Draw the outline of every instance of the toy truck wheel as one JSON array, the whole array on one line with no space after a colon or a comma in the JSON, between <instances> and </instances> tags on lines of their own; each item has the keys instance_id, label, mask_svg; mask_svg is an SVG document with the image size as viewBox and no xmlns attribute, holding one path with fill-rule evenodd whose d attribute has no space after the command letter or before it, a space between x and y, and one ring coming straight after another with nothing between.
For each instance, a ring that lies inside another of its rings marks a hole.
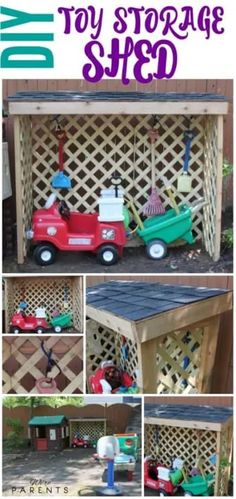
<instances>
[{"instance_id":1,"label":"toy truck wheel","mask_svg":"<svg viewBox=\"0 0 236 499\"><path fill-rule=\"evenodd\" d=\"M162 497L163 496L168 496L167 492L163 489L159 489L158 492L158 496Z\"/></svg>"},{"instance_id":2,"label":"toy truck wheel","mask_svg":"<svg viewBox=\"0 0 236 499\"><path fill-rule=\"evenodd\" d=\"M189 491L185 491L184 496L193 496L193 494Z\"/></svg>"},{"instance_id":3,"label":"toy truck wheel","mask_svg":"<svg viewBox=\"0 0 236 499\"><path fill-rule=\"evenodd\" d=\"M53 329L55 333L61 333L62 331L62 327L60 326L54 326Z\"/></svg>"},{"instance_id":4,"label":"toy truck wheel","mask_svg":"<svg viewBox=\"0 0 236 499\"><path fill-rule=\"evenodd\" d=\"M35 331L37 334L41 334L45 333L45 329L39 326L39 327L36 328Z\"/></svg>"},{"instance_id":5,"label":"toy truck wheel","mask_svg":"<svg viewBox=\"0 0 236 499\"><path fill-rule=\"evenodd\" d=\"M167 253L167 247L165 243L163 241L159 240L153 240L148 243L146 248L147 256L152 259L157 260L159 260L165 257Z\"/></svg>"},{"instance_id":6,"label":"toy truck wheel","mask_svg":"<svg viewBox=\"0 0 236 499\"><path fill-rule=\"evenodd\" d=\"M115 246L111 245L102 245L98 251L97 256L99 262L103 265L109 266L114 264L117 263L119 256L118 252Z\"/></svg>"},{"instance_id":7,"label":"toy truck wheel","mask_svg":"<svg viewBox=\"0 0 236 499\"><path fill-rule=\"evenodd\" d=\"M19 334L21 333L21 329L19 327L15 326L11 326L10 329L10 333L13 334Z\"/></svg>"},{"instance_id":8,"label":"toy truck wheel","mask_svg":"<svg viewBox=\"0 0 236 499\"><path fill-rule=\"evenodd\" d=\"M56 255L56 249L53 245L45 243L40 245L35 248L34 253L34 258L37 264L41 266L46 266L51 264L54 263Z\"/></svg>"}]
</instances>

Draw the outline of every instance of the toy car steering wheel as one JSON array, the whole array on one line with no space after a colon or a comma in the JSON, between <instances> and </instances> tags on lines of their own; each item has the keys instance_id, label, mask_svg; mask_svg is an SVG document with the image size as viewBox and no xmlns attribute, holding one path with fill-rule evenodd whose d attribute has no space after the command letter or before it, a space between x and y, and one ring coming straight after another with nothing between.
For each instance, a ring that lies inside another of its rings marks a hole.
<instances>
[{"instance_id":1,"label":"toy car steering wheel","mask_svg":"<svg viewBox=\"0 0 236 499\"><path fill-rule=\"evenodd\" d=\"M61 200L59 204L59 206L58 210L60 214L63 218L68 219L70 218L70 209L66 202L63 200Z\"/></svg>"}]
</instances>

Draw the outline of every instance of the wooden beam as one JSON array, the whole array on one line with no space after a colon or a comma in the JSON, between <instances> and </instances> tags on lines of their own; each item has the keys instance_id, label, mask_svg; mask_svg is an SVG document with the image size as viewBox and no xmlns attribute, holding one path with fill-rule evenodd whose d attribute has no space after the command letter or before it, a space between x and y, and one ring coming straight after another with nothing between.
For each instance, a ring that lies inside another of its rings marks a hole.
<instances>
[{"instance_id":1,"label":"wooden beam","mask_svg":"<svg viewBox=\"0 0 236 499\"><path fill-rule=\"evenodd\" d=\"M23 208L21 196L21 155L20 132L20 121L19 116L15 116L14 121L14 137L15 159L15 178L16 200L16 207L17 229L17 259L19 264L23 264L24 262L23 234L24 229L23 226Z\"/></svg>"},{"instance_id":2,"label":"wooden beam","mask_svg":"<svg viewBox=\"0 0 236 499\"><path fill-rule=\"evenodd\" d=\"M214 431L221 432L222 427L222 423L217 423L211 422L182 420L174 419L170 419L155 417L144 417L144 424L148 424L155 425L175 427L182 428L196 429Z\"/></svg>"},{"instance_id":3,"label":"wooden beam","mask_svg":"<svg viewBox=\"0 0 236 499\"><path fill-rule=\"evenodd\" d=\"M218 496L221 495L220 490L220 468L221 454L222 440L222 436L221 432L218 432L217 434L216 447L216 456L215 475L214 495L214 496Z\"/></svg>"},{"instance_id":4,"label":"wooden beam","mask_svg":"<svg viewBox=\"0 0 236 499\"><path fill-rule=\"evenodd\" d=\"M223 159L223 131L224 129L223 116L218 116L217 119L217 164L216 187L216 202L215 225L215 242L213 258L214 261L218 261L220 257L221 241L221 227L222 205L222 181Z\"/></svg>"},{"instance_id":5,"label":"wooden beam","mask_svg":"<svg viewBox=\"0 0 236 499\"><path fill-rule=\"evenodd\" d=\"M160 102L156 101L147 102L141 101L81 101L47 101L19 101L9 102L9 113L17 115L34 115L65 114L76 115L74 114L85 115L103 115L108 114L112 115L117 114L129 115L143 114L145 115L150 114L167 115L165 114L178 115L224 115L228 113L228 103L224 101L223 102L215 101L175 101L164 101Z\"/></svg>"},{"instance_id":6,"label":"wooden beam","mask_svg":"<svg viewBox=\"0 0 236 499\"><path fill-rule=\"evenodd\" d=\"M138 358L139 362L138 363L140 371L140 384L139 388L141 393L157 393L157 371L158 367L155 353L157 345L156 344L156 339L149 341L138 345Z\"/></svg>"},{"instance_id":7,"label":"wooden beam","mask_svg":"<svg viewBox=\"0 0 236 499\"><path fill-rule=\"evenodd\" d=\"M230 290L228 293L191 304L189 304L178 309L174 309L170 311L156 315L144 320L133 323L133 326L136 330L136 336L139 342L144 342L171 332L180 330L191 325L200 323L204 321L207 323L209 318L219 315L224 312L232 309L232 293Z\"/></svg>"},{"instance_id":8,"label":"wooden beam","mask_svg":"<svg viewBox=\"0 0 236 499\"><path fill-rule=\"evenodd\" d=\"M133 325L133 322L115 315L111 313L101 310L95 308L90 305L86 305L86 313L87 317L94 320L100 324L107 327L112 330L132 340L136 340L135 333L135 329Z\"/></svg>"},{"instance_id":9,"label":"wooden beam","mask_svg":"<svg viewBox=\"0 0 236 499\"><path fill-rule=\"evenodd\" d=\"M220 317L219 315L208 321L208 325L204 327L203 339L200 351L200 364L199 373L197 378L197 382L196 386L198 393L211 393L212 378L215 360L216 349L217 347L218 339L220 324Z\"/></svg>"}]
</instances>

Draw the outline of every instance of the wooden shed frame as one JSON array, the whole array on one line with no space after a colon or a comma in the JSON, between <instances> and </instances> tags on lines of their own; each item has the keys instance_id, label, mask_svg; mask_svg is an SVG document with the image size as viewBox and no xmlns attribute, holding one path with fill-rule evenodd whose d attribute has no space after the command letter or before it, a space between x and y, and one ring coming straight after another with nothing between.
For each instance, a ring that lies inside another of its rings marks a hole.
<instances>
[{"instance_id":1,"label":"wooden shed frame","mask_svg":"<svg viewBox=\"0 0 236 499\"><path fill-rule=\"evenodd\" d=\"M142 320L132 321L104 310L96 308L91 304L86 306L86 315L89 319L86 328L86 340L87 344L86 357L86 373L87 379L100 365L103 360L113 360L115 364L124 368L137 382L141 393L174 393L178 394L199 393L210 393L219 331L221 314L232 309L232 293L229 289L227 293L183 306L178 310L174 309ZM128 360L123 359L121 354L122 340L123 335L126 339L129 351ZM187 370L182 369L184 356L188 356L190 360ZM190 341L184 345L183 337L190 331ZM196 350L191 351L196 342L198 346ZM177 380L173 382L173 376L176 376Z\"/></svg>"},{"instance_id":2,"label":"wooden shed frame","mask_svg":"<svg viewBox=\"0 0 236 499\"><path fill-rule=\"evenodd\" d=\"M26 393L37 394L38 392L35 385L36 381L44 377L47 360L40 346L42 337L34 336L8 336L3 339L3 386L3 393L13 393L22 394ZM75 368L71 368L71 362L73 361L81 364L83 359L83 337L55 336L44 337L44 345L47 351L52 348L54 356L63 374L58 376L58 369L53 367L52 373L52 377L57 383L57 389L55 393L71 394L77 392L83 393L83 363L81 369L75 372ZM30 391L26 389L26 381L27 375L31 379L34 386ZM16 365L16 370L12 373L9 364L12 360ZM66 387L60 390L60 385Z\"/></svg>"},{"instance_id":3,"label":"wooden shed frame","mask_svg":"<svg viewBox=\"0 0 236 499\"><path fill-rule=\"evenodd\" d=\"M150 190L151 154L147 139L147 131L152 124L151 116L156 114L159 118L160 138L156 145L158 188L166 208L171 205L162 179L167 178L176 194L177 178L182 169L184 152L183 132L186 128L186 119L191 118L191 126L197 133L192 146L190 167L193 178L193 188L190 194L177 193L177 201L191 203L203 196L208 203L201 212L197 213L194 220L194 231L197 239L203 239L206 251L216 262L220 256L222 185L223 141L223 116L228 112L228 104L223 96L212 94L160 94L99 92L78 94L73 92L37 93L18 92L14 97L9 98L9 111L14 117L16 189L17 219L18 263L22 264L27 254L28 243L25 232L30 228L33 210L43 206L51 191L50 183L57 164L57 140L53 131L53 116L58 115L62 116L61 123L67 134L65 168L72 179L73 187L64 197L74 208L83 211L93 211L97 206L100 189L109 186L111 174L118 170L125 179L125 191L132 199L140 213Z\"/></svg>"},{"instance_id":4,"label":"wooden shed frame","mask_svg":"<svg viewBox=\"0 0 236 499\"><path fill-rule=\"evenodd\" d=\"M84 434L88 435L92 440L98 437L105 436L107 433L107 418L89 418L69 418L69 431L70 447L75 434L78 432L84 431Z\"/></svg>"},{"instance_id":5,"label":"wooden shed frame","mask_svg":"<svg viewBox=\"0 0 236 499\"><path fill-rule=\"evenodd\" d=\"M18 307L23 295L28 304L27 310L27 314L34 314L41 301L45 303L47 312L50 315L59 305L62 314L63 308L65 288L67 292L68 311L72 312L73 325L77 332L83 332L83 276L51 276L43 277L22 276L20 277L4 277L5 287L5 291L4 295L5 301L5 332L8 333L9 331L11 317Z\"/></svg>"},{"instance_id":6,"label":"wooden shed frame","mask_svg":"<svg viewBox=\"0 0 236 499\"><path fill-rule=\"evenodd\" d=\"M230 474L232 455L233 417L229 417L225 423L195 421L172 419L168 419L144 416L144 450L145 454L154 458L158 458L162 464L170 466L172 456L176 455L180 457L184 460L187 471L189 472L191 468L195 466L196 456L203 458L203 468L205 472L215 473L215 477L214 496L228 496L228 486ZM213 454L216 454L216 466L212 465L207 459ZM228 461L225 466L221 466L221 462L224 458ZM157 430L158 432L158 445L156 439Z\"/></svg>"}]
</instances>

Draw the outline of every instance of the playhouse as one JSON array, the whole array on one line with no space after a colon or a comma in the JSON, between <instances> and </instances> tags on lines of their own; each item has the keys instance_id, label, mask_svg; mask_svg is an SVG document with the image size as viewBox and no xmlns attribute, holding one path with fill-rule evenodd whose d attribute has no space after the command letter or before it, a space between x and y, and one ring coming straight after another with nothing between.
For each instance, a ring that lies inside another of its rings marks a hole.
<instances>
[{"instance_id":1,"label":"playhouse","mask_svg":"<svg viewBox=\"0 0 236 499\"><path fill-rule=\"evenodd\" d=\"M157 117L159 137L155 144L156 169L155 173L158 189L165 208L172 206L165 185L165 180L170 185L178 203L186 203L191 206L202 197L207 203L195 216L193 229L196 240L202 240L204 248L215 261L219 259L220 253L223 144L223 117L228 111L228 104L224 96L207 93L163 93L119 92L20 92L8 98L10 115L14 115L15 166L16 178L17 228L18 263L22 264L26 257L29 245L26 235L31 226L33 211L44 206L52 190L52 179L55 174L58 161L58 142L55 132L54 117L59 116L61 128L66 132L67 139L65 145L65 171L71 181L71 189L57 193L60 199L67 202L72 209L87 213L97 210L100 191L109 187L111 175L117 172L121 175L125 192L133 202L140 214L151 190L151 172L152 158L147 133L151 126L153 114ZM189 167L192 175L192 187L188 193L178 192L177 185L179 176L183 168L184 148L184 133L187 129L194 130ZM140 244L140 239L135 237L132 243Z\"/></svg>"},{"instance_id":2,"label":"playhouse","mask_svg":"<svg viewBox=\"0 0 236 499\"><path fill-rule=\"evenodd\" d=\"M184 461L184 466L187 476L196 468L196 462L201 459L202 465L202 472L205 477L213 477L214 487L214 496L228 496L228 485L230 474L232 451L233 419L233 409L226 407L180 405L176 404L170 405L157 405L153 403L151 404L145 404L144 425L145 431L144 437L145 445L145 455L159 462L161 466L169 468L171 465L171 461L175 455ZM185 495L209 495L207 494L198 494L186 493ZM189 485L186 489L191 489Z\"/></svg>"},{"instance_id":3,"label":"playhouse","mask_svg":"<svg viewBox=\"0 0 236 499\"><path fill-rule=\"evenodd\" d=\"M232 309L232 291L227 289L164 284L159 282L129 281L109 281L87 288L86 313L88 318L87 329L87 380L92 373L98 371L105 360L111 362L120 367L133 378L142 393L172 393L181 394L210 392L218 338L221 314Z\"/></svg>"},{"instance_id":4,"label":"playhouse","mask_svg":"<svg viewBox=\"0 0 236 499\"><path fill-rule=\"evenodd\" d=\"M61 415L54 416L35 416L28 421L29 428L29 432L31 441L32 449L35 451L59 451L69 446L69 431L68 420L65 416Z\"/></svg>"}]
</instances>

